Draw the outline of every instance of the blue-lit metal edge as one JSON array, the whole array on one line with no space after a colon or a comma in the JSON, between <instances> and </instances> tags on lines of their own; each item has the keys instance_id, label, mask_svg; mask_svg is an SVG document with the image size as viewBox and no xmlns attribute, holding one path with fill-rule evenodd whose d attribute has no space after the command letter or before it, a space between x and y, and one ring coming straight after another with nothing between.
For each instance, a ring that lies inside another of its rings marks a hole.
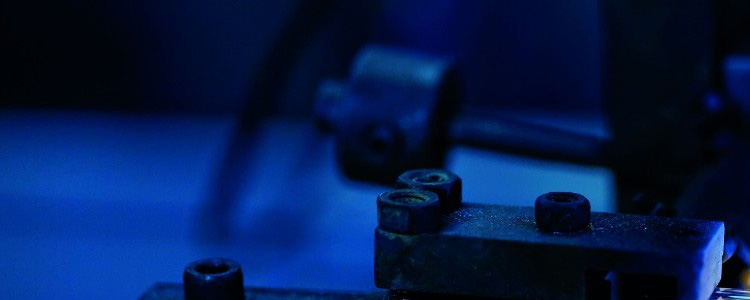
<instances>
[{"instance_id":1,"label":"blue-lit metal edge","mask_svg":"<svg viewBox=\"0 0 750 300\"><path fill-rule=\"evenodd\" d=\"M708 300L719 300L740 299L750 299L750 291L746 290L737 289L723 288L717 288L713 295Z\"/></svg>"}]
</instances>

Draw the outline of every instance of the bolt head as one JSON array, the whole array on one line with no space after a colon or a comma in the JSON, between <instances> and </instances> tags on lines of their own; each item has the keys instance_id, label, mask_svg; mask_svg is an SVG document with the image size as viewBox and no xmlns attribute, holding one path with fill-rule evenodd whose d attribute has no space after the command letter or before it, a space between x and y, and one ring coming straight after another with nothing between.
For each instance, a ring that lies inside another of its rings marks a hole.
<instances>
[{"instance_id":1,"label":"bolt head","mask_svg":"<svg viewBox=\"0 0 750 300\"><path fill-rule=\"evenodd\" d=\"M441 209L444 212L452 211L460 207L462 200L462 179L450 171L439 169L417 169L407 171L401 174L396 181L395 187L403 189L417 189L430 191L438 195Z\"/></svg>"},{"instance_id":2,"label":"bolt head","mask_svg":"<svg viewBox=\"0 0 750 300\"><path fill-rule=\"evenodd\" d=\"M392 232L404 234L416 234L430 232L436 230L440 227L440 221L441 215L438 195L430 191L411 189L399 189L380 194L377 199L378 217L378 223L380 228Z\"/></svg>"},{"instance_id":3,"label":"bolt head","mask_svg":"<svg viewBox=\"0 0 750 300\"><path fill-rule=\"evenodd\" d=\"M569 192L553 192L540 195L535 202L535 218L536 224L540 229L551 232L574 232L579 231L587 227L590 222L591 209L589 200L580 194Z\"/></svg>"},{"instance_id":4,"label":"bolt head","mask_svg":"<svg viewBox=\"0 0 750 300\"><path fill-rule=\"evenodd\" d=\"M185 269L183 275L183 283L185 299L190 300L224 299L231 300L245 300L243 278L241 267L239 263L233 260L221 258L209 258L192 262Z\"/></svg>"}]
</instances>

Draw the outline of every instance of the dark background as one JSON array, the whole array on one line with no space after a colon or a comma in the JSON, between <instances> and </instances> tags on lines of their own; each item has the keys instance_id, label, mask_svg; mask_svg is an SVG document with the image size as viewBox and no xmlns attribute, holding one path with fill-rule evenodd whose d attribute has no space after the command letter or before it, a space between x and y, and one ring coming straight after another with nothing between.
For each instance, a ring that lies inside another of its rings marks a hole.
<instances>
[{"instance_id":1,"label":"dark background","mask_svg":"<svg viewBox=\"0 0 750 300\"><path fill-rule=\"evenodd\" d=\"M365 43L395 45L417 50L455 56L465 77L466 103L497 108L514 107L535 108L540 106L568 110L599 110L599 21L596 1L313 1L220 1L213 3L201 1L3 1L3 66L2 96L6 104L21 106L231 113L247 103L274 102L272 113L303 115L310 112L312 94L323 76L345 76L354 53ZM300 40L297 49L279 49L273 47L284 42L285 29L305 18L315 20L291 39ZM251 85L277 67L288 70L274 87ZM274 99L256 99L260 89L282 89ZM283 51L295 53L269 65L268 59Z\"/></svg>"}]
</instances>

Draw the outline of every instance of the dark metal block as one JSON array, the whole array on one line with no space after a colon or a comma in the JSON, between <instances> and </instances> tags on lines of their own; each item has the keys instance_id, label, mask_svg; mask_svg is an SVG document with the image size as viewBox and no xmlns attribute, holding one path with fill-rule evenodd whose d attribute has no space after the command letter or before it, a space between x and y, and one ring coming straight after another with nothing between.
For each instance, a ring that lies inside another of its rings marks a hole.
<instances>
[{"instance_id":1,"label":"dark metal block","mask_svg":"<svg viewBox=\"0 0 750 300\"><path fill-rule=\"evenodd\" d=\"M595 281L606 281L604 276L608 274L617 295L617 288L628 289L634 281L660 279L671 284L664 286L671 298L689 300L704 300L710 296L720 279L723 248L724 225L720 222L602 213L591 213L591 229L569 234L552 233L537 229L534 219L534 208L469 204L464 204L462 208L443 216L441 231L416 235L403 235L377 229L375 233L375 274L376 286L390 290L517 299L585 299L592 296L592 286Z\"/></svg>"}]
</instances>

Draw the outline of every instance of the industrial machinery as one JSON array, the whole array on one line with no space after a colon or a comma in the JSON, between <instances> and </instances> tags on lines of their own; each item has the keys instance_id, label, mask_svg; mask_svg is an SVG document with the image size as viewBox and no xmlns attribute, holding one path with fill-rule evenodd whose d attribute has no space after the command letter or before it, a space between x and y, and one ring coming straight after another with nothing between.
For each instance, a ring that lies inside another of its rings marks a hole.
<instances>
[{"instance_id":1,"label":"industrial machinery","mask_svg":"<svg viewBox=\"0 0 750 300\"><path fill-rule=\"evenodd\" d=\"M742 220L750 208L743 182L750 180L747 149L747 111L738 107L747 99L746 90L738 86L749 84L750 56L729 57L724 67L730 93L722 99L711 93L704 97L708 106L722 101L726 107L712 111L710 107L703 108L700 117L680 119L679 126L694 126L687 123L700 121L707 132L688 135L679 143L687 143L693 146L677 146L676 142L658 149L638 150L640 143L618 141L616 137L587 135L523 121L516 118L459 108L460 80L449 58L420 54L400 49L371 46L362 50L353 64L349 80L344 81L326 81L321 85L317 103L317 116L322 128L334 132L337 142L337 155L342 171L351 178L385 183L408 168L442 167L445 153L450 146L459 144L547 159L583 164L605 166L626 178L618 186L618 212L688 217L722 220L730 223L730 243L742 245L750 240L750 226ZM640 114L616 122L612 125L626 127L643 121ZM661 156L686 159L690 163L657 161L647 165L641 165ZM637 171L633 170L633 165L640 165ZM728 209L737 212L728 215Z\"/></svg>"},{"instance_id":2,"label":"industrial machinery","mask_svg":"<svg viewBox=\"0 0 750 300\"><path fill-rule=\"evenodd\" d=\"M348 178L387 184L397 178L394 188L377 196L378 227L374 233L375 284L381 291L353 293L252 288L242 288L240 266L231 260L215 259L195 262L186 268L183 284L156 284L143 295L141 300L188 299L265 299L684 299L750 299L750 291L718 287L722 281L737 287L738 273L749 259L750 227L744 217L750 212L745 185L749 177L747 90L750 58L732 54L728 48L717 56L724 63L714 71L722 74L718 80L707 74L705 54L711 46L712 33L699 28L694 31L664 27L652 30L640 27L639 10L651 9L650 21L687 23L685 16L704 16L707 3L698 2L687 5L680 15L668 15L669 7L608 3L603 4L607 36L605 90L605 107L613 131L611 137L591 136L465 107L462 102L462 77L451 57L374 44L362 48L352 63L348 78L327 79L320 84L315 104L315 117L320 129L335 135L337 161ZM609 167L617 174L618 188L617 204L619 213L592 213L588 199L574 192L549 192L521 207L464 203L461 196L462 184L460 177L440 168L451 145L464 145L546 159ZM663 34L682 41L644 50L631 46ZM679 74L656 87L656 77ZM719 85L721 92L710 92Z\"/></svg>"},{"instance_id":3,"label":"industrial machinery","mask_svg":"<svg viewBox=\"0 0 750 300\"><path fill-rule=\"evenodd\" d=\"M462 179L451 172L439 169L416 169L399 175L393 190L377 195L378 227L375 231L375 285L388 291L361 293L351 293L250 288L243 288L241 267L236 262L226 259L206 259L189 264L184 272L183 284L157 284L143 294L140 300L273 299L581 299L743 299L750 296L750 292L730 289L715 289L721 277L722 261L727 258L724 248L724 226L722 222L621 214L591 213L589 201L582 195L570 192L553 192L538 196L532 208L464 203L462 199Z\"/></svg>"},{"instance_id":4,"label":"industrial machinery","mask_svg":"<svg viewBox=\"0 0 750 300\"><path fill-rule=\"evenodd\" d=\"M137 292L143 300L266 299L610 299L750 299L750 0L530 1L390 0L192 1L14 1L4 2L0 80L0 119L0 226L0 244L9 258L2 299L96 298L77 294L133 296ZM564 170L543 180L565 188L549 189L539 180L512 180L517 174L497 166L503 177L472 181L497 199L463 199L466 180L486 162L503 160ZM607 186L564 183L578 169L596 169ZM594 116L601 130L555 124L565 113L579 119ZM105 266L124 275L94 289L86 289ZM528 191L533 197L519 197L493 185L498 181ZM482 163L452 165L455 152L466 151L463 157L482 158ZM300 266L318 270L333 265L330 271L288 279ZM182 284L166 276L185 259ZM588 192L592 186L612 195L600 198ZM610 205L604 213L591 208L605 202ZM328 291L328 287L354 288L352 292ZM258 256L264 267L246 265ZM144 275L142 265L158 270ZM29 112L29 107L53 112Z\"/></svg>"}]
</instances>

